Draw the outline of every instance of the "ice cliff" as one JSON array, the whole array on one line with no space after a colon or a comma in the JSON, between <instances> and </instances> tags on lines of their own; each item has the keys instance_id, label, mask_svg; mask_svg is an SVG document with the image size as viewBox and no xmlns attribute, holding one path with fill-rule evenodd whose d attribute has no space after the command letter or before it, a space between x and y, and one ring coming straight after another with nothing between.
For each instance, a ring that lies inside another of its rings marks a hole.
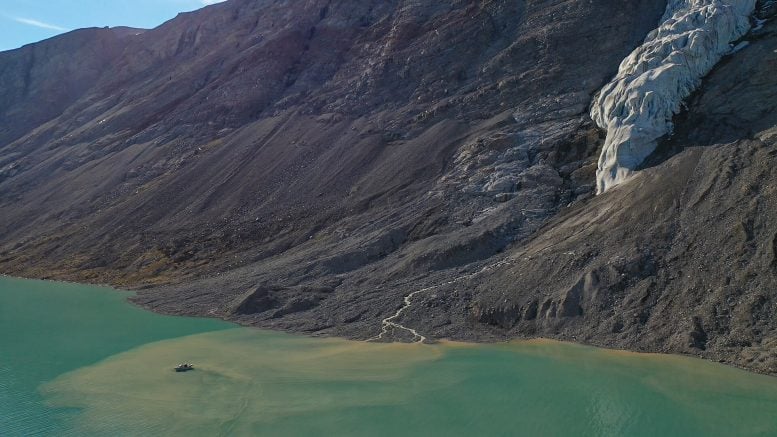
<instances>
[{"instance_id":1,"label":"ice cliff","mask_svg":"<svg viewBox=\"0 0 777 437\"><path fill-rule=\"evenodd\" d=\"M597 174L597 192L601 193L625 180L656 148L657 140L672 131L672 117L679 112L682 103L700 84L701 80L731 49L731 42L743 36L750 28L750 18L755 8L756 0L670 0L659 27L649 34L642 45L633 51L620 65L618 75L596 95L591 108L591 116L598 126L607 131L606 140L599 160Z\"/></svg>"}]
</instances>

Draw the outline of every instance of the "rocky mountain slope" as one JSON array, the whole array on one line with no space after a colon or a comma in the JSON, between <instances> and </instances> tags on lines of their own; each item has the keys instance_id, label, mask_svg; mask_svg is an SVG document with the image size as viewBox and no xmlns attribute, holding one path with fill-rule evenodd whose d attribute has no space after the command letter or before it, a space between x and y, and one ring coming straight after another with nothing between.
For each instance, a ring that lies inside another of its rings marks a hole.
<instances>
[{"instance_id":1,"label":"rocky mountain slope","mask_svg":"<svg viewBox=\"0 0 777 437\"><path fill-rule=\"evenodd\" d=\"M617 73L619 64L661 20L667 1L342 1L232 0L178 17L151 31L85 29L0 55L0 272L14 275L106 283L140 290L136 302L160 312L219 316L255 326L365 339L402 340L449 338L476 340L545 336L634 349L697 354L777 374L775 307L774 160L777 28L771 20L745 37L751 43L716 67L674 122L676 128L632 179L594 198L596 165L605 136L587 115L595 93ZM771 17L773 7L761 2L761 18Z\"/></svg>"}]
</instances>

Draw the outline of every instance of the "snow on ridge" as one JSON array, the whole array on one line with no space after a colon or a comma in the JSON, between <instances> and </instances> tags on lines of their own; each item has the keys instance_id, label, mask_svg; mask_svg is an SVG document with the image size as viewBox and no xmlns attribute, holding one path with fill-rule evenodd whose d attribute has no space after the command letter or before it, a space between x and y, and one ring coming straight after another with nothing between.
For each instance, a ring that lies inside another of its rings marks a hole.
<instances>
[{"instance_id":1,"label":"snow on ridge","mask_svg":"<svg viewBox=\"0 0 777 437\"><path fill-rule=\"evenodd\" d=\"M754 11L757 0L669 0L666 12L659 27L649 34L642 45L636 49L622 62L615 78L603 88L595 98L591 108L591 117L607 134L597 170L597 192L601 193L627 179L634 171L655 149L659 138L671 132L673 115L679 113L682 102L700 85L702 79L731 49L731 43L746 34L750 28L750 17Z\"/></svg>"}]
</instances>

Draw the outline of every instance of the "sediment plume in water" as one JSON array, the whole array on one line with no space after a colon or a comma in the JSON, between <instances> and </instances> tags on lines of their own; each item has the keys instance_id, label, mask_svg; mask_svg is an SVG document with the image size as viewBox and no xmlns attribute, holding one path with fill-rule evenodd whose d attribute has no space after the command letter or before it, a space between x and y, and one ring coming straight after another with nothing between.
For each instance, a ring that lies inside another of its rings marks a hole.
<instances>
[{"instance_id":1,"label":"sediment plume in water","mask_svg":"<svg viewBox=\"0 0 777 437\"><path fill-rule=\"evenodd\" d=\"M40 389L51 407L72 413L67 421L68 429L78 436L102 435L284 435L392 436L409 434L429 436L470 435L639 435L766 435L777 431L773 413L777 407L777 384L774 379L691 358L610 351L550 341L515 342L510 344L478 345L443 342L435 345L370 343L331 339L315 339L247 329L237 329L195 335L149 344L61 376ZM194 372L174 373L171 366L181 360L194 362Z\"/></svg>"}]
</instances>

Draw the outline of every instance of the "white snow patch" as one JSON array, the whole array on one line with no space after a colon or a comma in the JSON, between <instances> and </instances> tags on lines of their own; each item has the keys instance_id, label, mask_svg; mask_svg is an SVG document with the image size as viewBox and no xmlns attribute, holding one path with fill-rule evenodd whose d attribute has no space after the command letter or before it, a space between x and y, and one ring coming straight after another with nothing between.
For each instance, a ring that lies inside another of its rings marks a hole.
<instances>
[{"instance_id":1,"label":"white snow patch","mask_svg":"<svg viewBox=\"0 0 777 437\"><path fill-rule=\"evenodd\" d=\"M724 56L732 51L731 43L746 34L750 28L750 17L754 11L757 0L669 0L666 12L659 27L649 34L643 44L632 52L621 64L617 76L601 90L594 100L591 109L591 118L602 128L608 130L597 173L597 192L601 193L627 179L655 148L659 138L671 132L673 115L679 112L683 101L700 85L701 80Z\"/></svg>"}]
</instances>

